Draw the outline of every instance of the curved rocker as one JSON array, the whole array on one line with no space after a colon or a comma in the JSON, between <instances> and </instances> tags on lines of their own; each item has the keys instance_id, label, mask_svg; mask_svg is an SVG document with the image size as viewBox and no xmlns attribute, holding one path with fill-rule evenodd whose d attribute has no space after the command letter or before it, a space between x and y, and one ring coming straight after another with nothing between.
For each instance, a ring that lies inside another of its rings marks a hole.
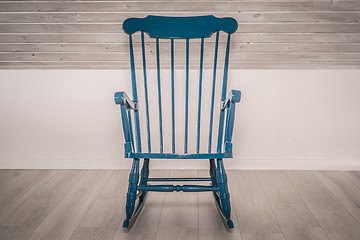
<instances>
[{"instance_id":1,"label":"curved rocker","mask_svg":"<svg viewBox=\"0 0 360 240\"><path fill-rule=\"evenodd\" d=\"M137 195L137 186L139 175L138 176L139 163L139 159L134 159L132 169L129 176L129 187L127 196L126 211L126 218L123 223L123 228L131 228L137 219L141 212L145 203L147 195L147 191L141 189ZM141 173L141 178L139 186L148 186L147 182L149 174L149 159L145 159ZM137 198L138 202L135 208L135 205Z\"/></svg>"},{"instance_id":2,"label":"curved rocker","mask_svg":"<svg viewBox=\"0 0 360 240\"><path fill-rule=\"evenodd\" d=\"M214 192L214 198L216 205L218 211L222 221L227 228L230 229L234 228L234 226L233 222L230 217L228 218L226 217L220 201L219 194L218 192ZM229 207L230 206L230 202L228 199L229 203Z\"/></svg>"},{"instance_id":3,"label":"curved rocker","mask_svg":"<svg viewBox=\"0 0 360 240\"><path fill-rule=\"evenodd\" d=\"M130 229L136 221L142 210L144 206L146 199L147 195L147 191L141 191L139 194L139 201L136 207L134 212L131 216L130 218L126 218L123 223L123 227L125 228L129 228Z\"/></svg>"},{"instance_id":4,"label":"curved rocker","mask_svg":"<svg viewBox=\"0 0 360 240\"><path fill-rule=\"evenodd\" d=\"M231 208L230 199L230 195L228 190L227 179L227 175L223 164L223 160L218 158L217 163L217 169L216 180L215 178L216 183L219 187L219 191L214 191L213 194L217 209L223 222L226 227L230 229L234 228L234 226L233 222L230 218ZM210 164L210 169L211 167L211 162Z\"/></svg>"}]
</instances>

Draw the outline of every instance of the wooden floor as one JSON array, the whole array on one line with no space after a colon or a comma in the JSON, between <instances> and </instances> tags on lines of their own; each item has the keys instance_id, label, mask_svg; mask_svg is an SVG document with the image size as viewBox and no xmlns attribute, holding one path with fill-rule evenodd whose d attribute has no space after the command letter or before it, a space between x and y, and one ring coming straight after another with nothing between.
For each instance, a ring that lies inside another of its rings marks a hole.
<instances>
[{"instance_id":1,"label":"wooden floor","mask_svg":"<svg viewBox=\"0 0 360 240\"><path fill-rule=\"evenodd\" d=\"M315 239L360 240L360 172L320 171L228 171L232 205L232 218L236 228L231 231L226 230L218 215L211 193L150 193L143 211L134 227L128 232L122 228L124 213L128 171L82 170L0 170L0 239L37 240L82 240L159 239L205 239L282 240ZM152 171L151 176L169 176L174 177L207 176L207 170L184 171Z\"/></svg>"}]
</instances>

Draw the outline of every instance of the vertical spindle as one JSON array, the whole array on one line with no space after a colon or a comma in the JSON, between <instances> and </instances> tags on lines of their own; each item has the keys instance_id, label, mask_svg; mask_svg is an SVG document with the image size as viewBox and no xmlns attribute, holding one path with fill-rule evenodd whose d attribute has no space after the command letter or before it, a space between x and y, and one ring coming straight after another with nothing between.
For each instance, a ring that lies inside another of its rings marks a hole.
<instances>
[{"instance_id":1,"label":"vertical spindle","mask_svg":"<svg viewBox=\"0 0 360 240\"><path fill-rule=\"evenodd\" d=\"M159 123L160 141L160 153L163 153L163 140L162 121L162 110L161 93L160 74L160 62L159 43L159 38L156 38L156 46L157 64L157 71L158 89L158 94L159 112Z\"/></svg>"},{"instance_id":2,"label":"vertical spindle","mask_svg":"<svg viewBox=\"0 0 360 240\"><path fill-rule=\"evenodd\" d=\"M216 76L217 64L218 47L219 37L219 31L217 31L216 34L215 50L214 57L213 77L212 87L211 104L210 113L209 132L209 139L208 152L211 153L212 139L213 120L214 101L215 93Z\"/></svg>"},{"instance_id":3,"label":"vertical spindle","mask_svg":"<svg viewBox=\"0 0 360 240\"><path fill-rule=\"evenodd\" d=\"M185 138L184 149L184 153L187 153L188 149L188 104L189 86L189 38L187 38L186 41L186 84L185 109Z\"/></svg>"},{"instance_id":4,"label":"vertical spindle","mask_svg":"<svg viewBox=\"0 0 360 240\"><path fill-rule=\"evenodd\" d=\"M137 91L136 83L135 66L133 48L132 37L131 33L129 36L130 52L130 57L131 71L132 85L133 101L137 103L138 102ZM139 113L137 109L134 112L135 126L136 138L137 152L141 153L141 145L140 128Z\"/></svg>"},{"instance_id":5,"label":"vertical spindle","mask_svg":"<svg viewBox=\"0 0 360 240\"><path fill-rule=\"evenodd\" d=\"M199 85L198 104L198 110L197 129L197 138L196 153L199 153L200 143L200 129L201 111L201 107L202 89L202 81L203 63L203 59L204 43L204 39L202 36L201 40L201 44L200 59Z\"/></svg>"},{"instance_id":6,"label":"vertical spindle","mask_svg":"<svg viewBox=\"0 0 360 240\"><path fill-rule=\"evenodd\" d=\"M221 98L221 102L225 101L226 95L227 84L228 70L229 55L230 39L230 34L228 34L226 50L225 60L223 78L223 82ZM220 110L219 123L218 141L217 148L217 152L221 152L224 126L224 116L225 108Z\"/></svg>"},{"instance_id":7,"label":"vertical spindle","mask_svg":"<svg viewBox=\"0 0 360 240\"><path fill-rule=\"evenodd\" d=\"M174 94L175 94L174 91L174 40L172 37L171 42L171 91L172 97L171 95L172 101L172 153L175 153L175 115Z\"/></svg>"},{"instance_id":8,"label":"vertical spindle","mask_svg":"<svg viewBox=\"0 0 360 240\"><path fill-rule=\"evenodd\" d=\"M149 113L148 100L148 96L147 81L146 66L145 47L144 38L144 34L145 33L141 32L142 50L143 67L144 83L145 98L146 116L147 131L148 145L148 151L150 154L151 150L151 145L150 128Z\"/></svg>"}]
</instances>

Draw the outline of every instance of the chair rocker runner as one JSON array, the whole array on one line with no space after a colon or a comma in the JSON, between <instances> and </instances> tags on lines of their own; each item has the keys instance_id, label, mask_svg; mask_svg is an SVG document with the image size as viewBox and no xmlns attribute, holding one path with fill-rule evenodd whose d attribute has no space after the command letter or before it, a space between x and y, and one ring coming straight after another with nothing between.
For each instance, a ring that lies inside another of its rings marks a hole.
<instances>
[{"instance_id":1,"label":"chair rocker runner","mask_svg":"<svg viewBox=\"0 0 360 240\"><path fill-rule=\"evenodd\" d=\"M212 191L217 208L224 223L228 228L234 228L233 222L230 217L231 208L230 203L230 196L227 183L227 177L223 162L223 158L232 158L232 138L235 114L235 104L240 101L241 91L232 90L226 96L230 43L230 37L237 29L237 21L232 18L218 18L210 16L186 17L174 17L148 16L144 18L130 18L125 20L123 24L123 31L129 35L130 59L132 86L132 100L123 92L115 92L115 103L120 105L125 143L125 157L134 159L130 173L126 207L126 218L122 226L129 229L136 220L144 205L148 191L171 192L175 191L194 192ZM150 159L209 159L210 176L206 178L149 178L149 163ZM177 41L185 41L185 69L186 73L185 84L185 127L184 131L185 137L183 152L179 153L175 151L175 111L174 68L175 62L174 46ZM204 39L210 37L215 33L216 35L214 57L213 62L211 103L209 121L209 144L207 153L200 153L200 123L202 96L202 79L204 60ZM159 152L152 152L151 145L149 110L149 100L148 93L144 33L156 40L156 58L159 131L160 139L160 147ZM200 58L197 129L196 153L188 153L189 85L189 59L190 39L200 39ZM164 153L163 148L162 111L160 68L160 41L170 40L171 98L172 153ZM140 66L143 70L145 110L146 114L147 138L148 152L142 152L141 143L139 108L134 55L134 46L132 37L137 31L141 35L141 57ZM216 75L219 47L219 31L224 32L227 37L222 82L220 111L219 116L218 139L216 152L211 150L212 140ZM149 182L165 182L167 181L208 181L211 185L150 185ZM141 172L139 172L140 164L140 159L144 159ZM133 126L135 131L134 135Z\"/></svg>"}]
</instances>

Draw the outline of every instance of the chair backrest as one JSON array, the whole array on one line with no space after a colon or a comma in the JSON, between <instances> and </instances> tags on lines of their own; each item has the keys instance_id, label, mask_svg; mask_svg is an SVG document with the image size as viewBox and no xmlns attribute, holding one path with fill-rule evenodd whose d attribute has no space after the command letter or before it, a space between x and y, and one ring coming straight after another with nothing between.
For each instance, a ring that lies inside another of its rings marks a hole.
<instances>
[{"instance_id":1,"label":"chair backrest","mask_svg":"<svg viewBox=\"0 0 360 240\"><path fill-rule=\"evenodd\" d=\"M164 152L163 131L163 126L160 66L160 46L162 39L168 39L170 44L171 98L171 117L172 134L171 132L172 153L176 153L175 144L176 139L175 134L175 86L174 82L175 74L175 67L174 42L185 41L185 115L184 144L183 153L188 153L189 109L189 71L190 39L198 38L200 41L200 54L198 100L197 104L198 108L196 134L196 153L199 153L200 143L200 123L201 115L203 74L204 60L204 38L209 38L216 32L213 63L212 86L209 125L208 152L211 153L214 111L214 101L217 70L218 63L219 39L219 32L222 31L227 34L225 57L223 72L221 96L221 101L224 101L226 97L230 43L230 37L237 29L237 21L232 18L217 18L211 15L206 16L188 17L177 17L149 16L143 18L129 18L124 21L123 26L124 32L129 35L131 73L133 101L137 102L138 100L134 54L133 34L137 32L141 33L141 50L143 75L145 95L145 104L148 147L148 152L152 152L151 145L149 110L148 84L147 75L146 47L144 35L145 32L150 38L156 38L156 62L158 101L159 134L160 138L160 153ZM134 117L136 148L136 152L142 152L141 143L139 115L138 111L134 111ZM224 111L220 110L218 135L217 152L222 152L224 121ZM134 147L134 140L131 133L131 140Z\"/></svg>"}]
</instances>

